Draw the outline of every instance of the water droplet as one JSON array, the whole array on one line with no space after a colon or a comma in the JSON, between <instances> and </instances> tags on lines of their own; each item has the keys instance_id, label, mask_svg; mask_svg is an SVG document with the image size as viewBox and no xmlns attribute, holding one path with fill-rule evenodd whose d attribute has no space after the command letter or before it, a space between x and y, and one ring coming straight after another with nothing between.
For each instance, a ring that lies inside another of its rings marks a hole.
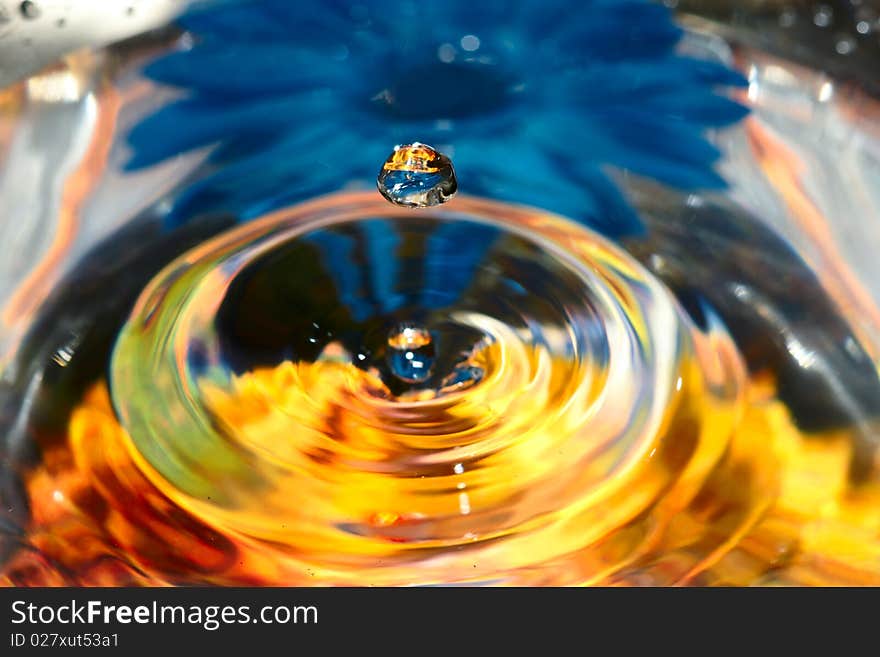
<instances>
[{"instance_id":1,"label":"water droplet","mask_svg":"<svg viewBox=\"0 0 880 657\"><path fill-rule=\"evenodd\" d=\"M827 5L820 5L815 11L813 19L815 25L819 27L826 27L831 24L833 17L833 8Z\"/></svg>"},{"instance_id":2,"label":"water droplet","mask_svg":"<svg viewBox=\"0 0 880 657\"><path fill-rule=\"evenodd\" d=\"M455 60L456 53L456 49L452 44L446 43L438 47L437 56L440 61L444 63L450 63Z\"/></svg>"},{"instance_id":3,"label":"water droplet","mask_svg":"<svg viewBox=\"0 0 880 657\"><path fill-rule=\"evenodd\" d=\"M843 37L836 42L835 48L838 54L845 55L852 53L856 48L856 44L855 40L849 37Z\"/></svg>"},{"instance_id":4,"label":"water droplet","mask_svg":"<svg viewBox=\"0 0 880 657\"><path fill-rule=\"evenodd\" d=\"M796 23L797 19L797 13L794 9L786 8L780 13L779 18L779 22L780 26L785 28L790 27Z\"/></svg>"},{"instance_id":5,"label":"water droplet","mask_svg":"<svg viewBox=\"0 0 880 657\"><path fill-rule=\"evenodd\" d=\"M22 16L27 19L36 19L41 15L41 11L38 5L31 0L25 0L19 4L19 9Z\"/></svg>"},{"instance_id":6,"label":"water droplet","mask_svg":"<svg viewBox=\"0 0 880 657\"><path fill-rule=\"evenodd\" d=\"M481 42L477 36L470 34L461 37L460 44L463 50L470 52L476 51L479 47Z\"/></svg>"},{"instance_id":7,"label":"water droplet","mask_svg":"<svg viewBox=\"0 0 880 657\"><path fill-rule=\"evenodd\" d=\"M388 200L397 205L412 207L428 207L442 204L451 198L457 192L457 183L451 160L431 147L417 142L411 144L397 146L384 164L379 174L377 183L380 193Z\"/></svg>"},{"instance_id":8,"label":"water droplet","mask_svg":"<svg viewBox=\"0 0 880 657\"><path fill-rule=\"evenodd\" d=\"M401 324L393 329L389 334L387 342L387 362L392 373L401 380L411 383L418 383L424 381L430 376L435 357L434 343L430 332L424 327L412 324Z\"/></svg>"}]
</instances>

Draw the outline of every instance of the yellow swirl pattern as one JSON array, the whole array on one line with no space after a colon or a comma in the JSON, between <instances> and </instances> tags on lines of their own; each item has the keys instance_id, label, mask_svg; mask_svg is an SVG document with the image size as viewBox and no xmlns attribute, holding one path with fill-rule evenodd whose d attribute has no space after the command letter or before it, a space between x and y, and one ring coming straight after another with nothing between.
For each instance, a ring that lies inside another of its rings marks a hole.
<instances>
[{"instance_id":1,"label":"yellow swirl pattern","mask_svg":"<svg viewBox=\"0 0 880 657\"><path fill-rule=\"evenodd\" d=\"M146 289L116 345L109 388L97 384L71 418L68 440L27 481L35 512L30 543L65 568L37 567L21 555L6 565L5 583L67 583L59 573L76 572L76 583L396 585L458 583L525 585L880 584L880 491L874 483L852 483L848 473L853 443L844 431L814 437L798 433L774 392L774 381L749 379L733 341L710 313L706 330L698 330L661 284L621 250L579 226L542 212L467 197L419 218L478 222L526 237L582 293L563 307L564 327L550 321L529 331L474 308L453 309L446 320L480 338L465 362L483 373L478 380L459 385L392 390L378 367L363 367L341 338L328 340L314 359L284 359L237 373L223 368L215 317L237 279L255 259L320 229L378 215L405 228L413 213L384 205L368 194L339 194L285 210L216 238L166 268ZM204 369L192 366L193 337L210 357Z\"/></svg>"}]
</instances>

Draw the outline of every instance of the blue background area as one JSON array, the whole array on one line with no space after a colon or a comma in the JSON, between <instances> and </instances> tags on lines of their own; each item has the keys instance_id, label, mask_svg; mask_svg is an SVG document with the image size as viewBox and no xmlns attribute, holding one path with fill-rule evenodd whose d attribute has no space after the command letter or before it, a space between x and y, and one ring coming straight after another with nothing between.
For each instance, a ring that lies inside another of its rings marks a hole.
<instances>
[{"instance_id":1,"label":"blue background area","mask_svg":"<svg viewBox=\"0 0 880 657\"><path fill-rule=\"evenodd\" d=\"M384 0L362 2L265 0L254 2L210 2L198 6L179 21L194 37L194 45L149 62L144 73L153 80L187 90L186 97L145 118L128 136L134 153L127 167L136 170L197 147L216 144L208 164L179 194L168 222L175 226L202 212L229 211L245 220L286 204L342 188L353 181L373 186L380 166L395 144L422 141L450 154L455 164L460 191L538 206L573 218L614 237L640 231L640 221L606 172L615 166L685 190L718 189L725 185L713 167L720 154L704 137L706 128L729 125L741 119L747 111L729 98L730 87L744 84L740 75L720 64L680 55L675 49L682 35L665 6L645 0L558 0L405 2Z\"/></svg>"}]
</instances>

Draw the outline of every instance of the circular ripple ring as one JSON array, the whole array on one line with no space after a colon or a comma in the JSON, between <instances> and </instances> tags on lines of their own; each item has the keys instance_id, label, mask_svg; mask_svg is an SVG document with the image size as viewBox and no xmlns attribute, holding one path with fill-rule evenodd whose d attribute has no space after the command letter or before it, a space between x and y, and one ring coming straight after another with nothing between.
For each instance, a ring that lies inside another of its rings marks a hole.
<instances>
[{"instance_id":1,"label":"circular ripple ring","mask_svg":"<svg viewBox=\"0 0 880 657\"><path fill-rule=\"evenodd\" d=\"M282 210L223 234L189 252L163 270L144 291L118 341L111 365L111 394L134 459L149 479L176 503L222 531L267 543L333 582L393 584L475 580L523 583L540 571L553 583L583 582L586 554L621 526L639 526L641 539L625 546L617 566L648 548L652 534L691 501L727 446L741 408L742 367L723 330L697 331L664 287L623 251L581 226L538 210L464 196L441 208L413 211L390 206L372 193L340 193ZM431 378L405 385L387 373L382 349L392 328L413 319L437 336ZM457 252L478 247L479 254L459 283L448 266ZM432 277L426 258L447 274ZM372 236L351 249L352 234Z\"/></svg>"}]
</instances>

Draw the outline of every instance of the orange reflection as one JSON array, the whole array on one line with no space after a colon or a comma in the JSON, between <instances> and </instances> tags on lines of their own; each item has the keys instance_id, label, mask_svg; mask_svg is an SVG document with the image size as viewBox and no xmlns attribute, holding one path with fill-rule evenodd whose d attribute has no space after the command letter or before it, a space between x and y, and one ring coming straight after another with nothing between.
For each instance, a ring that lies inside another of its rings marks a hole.
<instances>
[{"instance_id":1,"label":"orange reflection","mask_svg":"<svg viewBox=\"0 0 880 657\"><path fill-rule=\"evenodd\" d=\"M845 433L806 437L795 429L784 406L768 394L767 385L752 384L748 407L722 460L708 471L698 491L681 511L659 523L657 513L638 516L566 558L566 565L586 584L621 585L738 585L759 584L808 585L880 585L880 488L875 484L855 485L847 475L853 447ZM173 584L284 585L369 583L317 565L321 546L301 546L256 540L216 526L175 505L145 478L128 454L126 438L113 413L104 383L91 389L70 419L67 442L45 452L43 463L26 478L32 517L25 544L7 564L0 579L4 585L169 585ZM291 384L291 363L246 377L236 398L217 399L224 419L234 429L258 425L267 418L267 407L256 402L265 392L282 398ZM418 522L393 510L379 509L365 516L365 521L389 540L389 547L406 538L409 525ZM552 584L555 564L537 562L530 568L532 584ZM328 385L327 396L340 394L332 376L312 379L315 386ZM638 496L638 479L629 494ZM679 457L666 456L670 468ZM363 498L352 488L355 503Z\"/></svg>"}]
</instances>

